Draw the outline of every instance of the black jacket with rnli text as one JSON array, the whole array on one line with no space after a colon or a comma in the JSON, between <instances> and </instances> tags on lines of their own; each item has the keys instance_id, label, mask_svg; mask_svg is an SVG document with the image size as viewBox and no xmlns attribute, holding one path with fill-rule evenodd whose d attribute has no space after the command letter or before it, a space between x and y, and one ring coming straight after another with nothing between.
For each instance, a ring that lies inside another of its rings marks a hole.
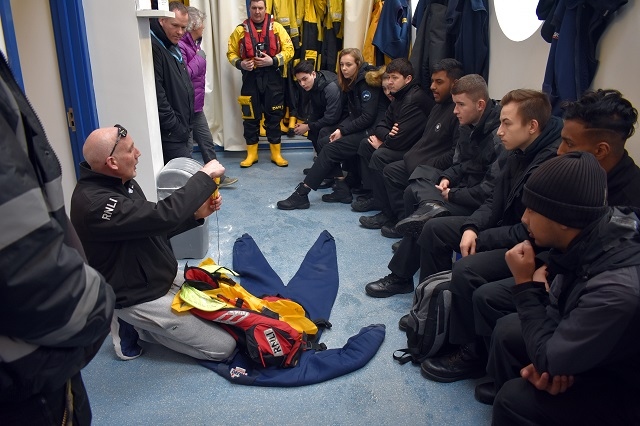
<instances>
[{"instance_id":1,"label":"black jacket with rnli text","mask_svg":"<svg viewBox=\"0 0 640 426\"><path fill-rule=\"evenodd\" d=\"M131 180L123 184L121 180L92 171L84 161L80 168L80 178L72 196L71 205L71 218L86 252L89 264L102 273L115 290L117 308L126 307L156 299L168 293L177 271L177 262L168 240L172 236L192 228L203 222L195 220L194 213L216 189L216 183L204 172L196 172L184 186L157 203L148 201L136 181Z\"/></svg>"}]
</instances>

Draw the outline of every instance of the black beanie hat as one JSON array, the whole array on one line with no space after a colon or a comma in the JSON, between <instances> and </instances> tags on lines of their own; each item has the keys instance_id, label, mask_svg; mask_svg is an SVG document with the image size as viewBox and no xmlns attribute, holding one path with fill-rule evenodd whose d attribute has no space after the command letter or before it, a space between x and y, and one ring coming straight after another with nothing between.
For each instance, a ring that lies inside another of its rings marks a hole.
<instances>
[{"instance_id":1,"label":"black beanie hat","mask_svg":"<svg viewBox=\"0 0 640 426\"><path fill-rule=\"evenodd\" d=\"M605 172L592 154L584 152L572 152L551 159L543 163L532 173L524 187L522 202L528 208L552 220L569 227L581 229L604 215L607 211L607 177Z\"/></svg>"}]
</instances>

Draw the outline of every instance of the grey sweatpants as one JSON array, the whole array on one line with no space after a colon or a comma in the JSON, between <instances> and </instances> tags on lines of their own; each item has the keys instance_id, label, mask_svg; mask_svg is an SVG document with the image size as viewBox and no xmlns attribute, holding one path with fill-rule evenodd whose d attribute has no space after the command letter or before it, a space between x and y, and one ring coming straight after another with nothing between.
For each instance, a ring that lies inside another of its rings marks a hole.
<instances>
[{"instance_id":1,"label":"grey sweatpants","mask_svg":"<svg viewBox=\"0 0 640 426\"><path fill-rule=\"evenodd\" d=\"M225 360L233 354L236 344L235 339L215 323L204 320L188 312L176 313L171 309L171 304L183 281L180 270L169 292L164 296L152 301L143 303L129 307L115 310L117 316L135 327L139 334L140 339L148 342L160 344L177 352L185 354L197 359L219 361Z\"/></svg>"}]
</instances>

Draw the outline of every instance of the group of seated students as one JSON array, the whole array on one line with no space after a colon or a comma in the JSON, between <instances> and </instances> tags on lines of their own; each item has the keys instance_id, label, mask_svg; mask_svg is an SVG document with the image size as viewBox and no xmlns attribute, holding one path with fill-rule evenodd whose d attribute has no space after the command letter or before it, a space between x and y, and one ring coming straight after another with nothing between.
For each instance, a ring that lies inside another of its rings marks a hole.
<instances>
[{"instance_id":1,"label":"group of seated students","mask_svg":"<svg viewBox=\"0 0 640 426\"><path fill-rule=\"evenodd\" d=\"M333 186L333 193L322 195L322 201L349 203L355 212L380 211L358 219L364 228L380 229L383 236L402 239L394 244L389 275L364 285L366 294L379 299L414 291L414 274L419 271L420 282L439 271L452 270L448 350L422 362L420 371L427 379L444 382L486 377L475 387L476 400L494 405L494 424L639 424L640 368L640 239L635 208L640 208L640 170L625 149L625 142L633 135L638 111L616 90L595 90L563 106L563 119L553 116L549 96L537 90L513 89L498 102L491 100L485 80L480 75L464 75L462 65L454 59L443 59L432 68L430 95L416 83L411 63L404 58L391 60L382 76L364 61L358 49L346 49L340 54L337 79L302 62L293 70L312 102L308 128L318 158L290 197L277 203L280 210L309 209L309 191ZM341 95L345 109L335 114L335 97ZM404 330L407 315L398 324Z\"/></svg>"}]
</instances>

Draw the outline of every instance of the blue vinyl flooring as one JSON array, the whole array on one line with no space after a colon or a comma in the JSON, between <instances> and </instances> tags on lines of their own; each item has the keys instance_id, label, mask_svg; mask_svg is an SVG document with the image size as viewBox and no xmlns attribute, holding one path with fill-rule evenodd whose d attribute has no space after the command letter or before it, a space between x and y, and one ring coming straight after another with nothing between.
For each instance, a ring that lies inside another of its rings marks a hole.
<instances>
[{"instance_id":1,"label":"blue vinyl flooring","mask_svg":"<svg viewBox=\"0 0 640 426\"><path fill-rule=\"evenodd\" d=\"M234 241L244 233L251 235L273 268L286 283L293 277L308 250L323 230L328 230L336 240L340 287L330 319L334 327L323 333L322 340L330 348L341 347L365 325L381 323L386 325L386 338L376 356L363 368L348 375L315 385L292 388L269 388L234 385L191 359L159 346L143 343L144 354L135 360L121 361L115 356L109 336L96 357L82 372L90 396L94 425L276 425L488 425L491 418L491 408L475 401L473 395L475 382L471 380L448 384L431 382L421 376L418 366L410 364L400 365L391 358L394 350L405 347L407 339L397 326L398 319L408 311L412 300L411 294L382 299L369 298L364 291L364 285L387 274L393 240L383 237L379 231L362 228L357 220L362 213L353 212L349 205L323 203L320 198L330 188L309 194L311 208L307 210L281 211L276 208L276 202L289 196L295 187L303 178L302 169L312 164L313 151L309 149L287 149L282 152L290 167L280 168L269 162L269 150L260 148L260 162L247 169L240 169L239 164L245 152L219 152L218 159L227 167L227 175L240 178L236 185L222 190L223 208L209 222L210 241L207 256L224 265L232 266L231 254ZM189 264L198 264L197 260L189 260Z\"/></svg>"}]
</instances>

